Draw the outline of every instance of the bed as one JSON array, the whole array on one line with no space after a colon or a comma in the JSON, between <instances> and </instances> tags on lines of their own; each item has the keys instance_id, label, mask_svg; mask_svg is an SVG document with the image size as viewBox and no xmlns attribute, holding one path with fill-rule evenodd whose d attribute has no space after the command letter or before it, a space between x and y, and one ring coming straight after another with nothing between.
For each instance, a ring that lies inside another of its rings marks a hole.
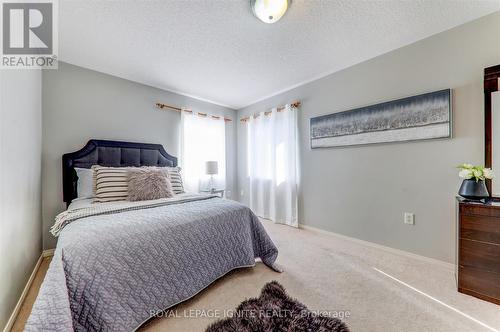
<instances>
[{"instance_id":1,"label":"bed","mask_svg":"<svg viewBox=\"0 0 500 332\"><path fill-rule=\"evenodd\" d=\"M279 253L258 219L250 209L236 202L209 195L184 194L169 198L152 201L90 204L86 202L69 205L77 196L77 177L74 167L89 168L93 165L110 166L177 166L177 159L167 153L162 145L98 140L90 140L81 150L63 155L63 198L70 208L59 216L61 227L57 233L59 237L53 258L26 326L26 331L133 331L156 314L192 297L228 272L237 268L253 266L257 258L274 270L280 271L274 264Z\"/></svg>"}]
</instances>

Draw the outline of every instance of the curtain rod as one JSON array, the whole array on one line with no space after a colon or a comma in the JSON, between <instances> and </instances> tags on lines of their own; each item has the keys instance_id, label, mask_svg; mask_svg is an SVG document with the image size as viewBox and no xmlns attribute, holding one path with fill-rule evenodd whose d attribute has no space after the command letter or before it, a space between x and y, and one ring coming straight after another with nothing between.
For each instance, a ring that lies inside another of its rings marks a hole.
<instances>
[{"instance_id":1,"label":"curtain rod","mask_svg":"<svg viewBox=\"0 0 500 332\"><path fill-rule=\"evenodd\" d=\"M166 108L177 112L181 112L183 111L188 113L192 113L194 112L190 109L186 108L181 108L157 102L156 105L157 108L162 109ZM221 117L222 116L212 115L205 113L198 112L197 114L202 117L209 117L215 119L220 119ZM230 122L233 120L232 119L224 117L223 116L223 120L226 122Z\"/></svg>"},{"instance_id":2,"label":"curtain rod","mask_svg":"<svg viewBox=\"0 0 500 332\"><path fill-rule=\"evenodd\" d=\"M291 103L290 104L291 107L293 108L297 108L301 106L301 101L298 101L298 100ZM277 112L281 112L285 110L286 106L287 105L284 105L276 107ZM250 118L250 116L248 116L240 119L240 122L247 122ZM267 111L263 113L265 114L263 115L268 116L272 114L272 111ZM260 116L260 113L256 113L252 115L255 119L256 118Z\"/></svg>"}]
</instances>

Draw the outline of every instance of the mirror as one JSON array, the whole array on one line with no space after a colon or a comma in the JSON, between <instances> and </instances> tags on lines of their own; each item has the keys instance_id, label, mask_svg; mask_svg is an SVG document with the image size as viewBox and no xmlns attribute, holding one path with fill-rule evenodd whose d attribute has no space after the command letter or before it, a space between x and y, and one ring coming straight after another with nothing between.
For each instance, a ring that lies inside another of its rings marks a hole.
<instances>
[{"instance_id":1,"label":"mirror","mask_svg":"<svg viewBox=\"0 0 500 332\"><path fill-rule=\"evenodd\" d=\"M491 167L496 174L496 178L492 180L487 180L486 184L491 197L500 200L500 90L500 65L498 65L484 69L484 82L485 104L485 167Z\"/></svg>"},{"instance_id":2,"label":"mirror","mask_svg":"<svg viewBox=\"0 0 500 332\"><path fill-rule=\"evenodd\" d=\"M500 91L496 91L491 93L491 106L492 128L491 134L492 146L492 161L491 165L492 169L497 171L497 178L494 178L491 182L491 196L496 197L500 197L500 178L498 178L500 170Z\"/></svg>"}]
</instances>

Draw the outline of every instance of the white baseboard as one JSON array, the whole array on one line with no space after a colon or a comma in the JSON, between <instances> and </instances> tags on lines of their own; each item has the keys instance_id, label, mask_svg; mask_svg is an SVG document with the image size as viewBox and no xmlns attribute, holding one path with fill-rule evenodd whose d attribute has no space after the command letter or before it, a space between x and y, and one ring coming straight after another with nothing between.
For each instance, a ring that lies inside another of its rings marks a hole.
<instances>
[{"instance_id":1,"label":"white baseboard","mask_svg":"<svg viewBox=\"0 0 500 332\"><path fill-rule=\"evenodd\" d=\"M396 254L416 259L430 263L435 264L447 269L455 270L455 265L451 263L428 257L416 254L402 250L393 248L386 246L363 240L351 237L337 233L320 229L315 227L309 226L303 224L299 224L299 228L315 232L333 236L363 245L379 249Z\"/></svg>"},{"instance_id":2,"label":"white baseboard","mask_svg":"<svg viewBox=\"0 0 500 332\"><path fill-rule=\"evenodd\" d=\"M11 330L23 303L26 297L40 266L43 259L47 257L53 256L55 249L49 249L43 251L40 256L29 278L13 311L6 325L3 330L3 332L8 332Z\"/></svg>"},{"instance_id":3,"label":"white baseboard","mask_svg":"<svg viewBox=\"0 0 500 332\"><path fill-rule=\"evenodd\" d=\"M43 257L43 253L41 254L29 278L13 311L3 331L5 332L9 332L11 330L23 303L26 297L34 279L42 261Z\"/></svg>"}]
</instances>

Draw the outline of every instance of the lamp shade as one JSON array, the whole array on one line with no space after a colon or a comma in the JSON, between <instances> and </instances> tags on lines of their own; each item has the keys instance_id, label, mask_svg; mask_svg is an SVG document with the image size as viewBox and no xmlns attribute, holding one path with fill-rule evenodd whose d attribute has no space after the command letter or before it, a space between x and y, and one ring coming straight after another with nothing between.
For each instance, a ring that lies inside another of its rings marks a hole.
<instances>
[{"instance_id":1,"label":"lamp shade","mask_svg":"<svg viewBox=\"0 0 500 332\"><path fill-rule=\"evenodd\" d=\"M207 161L206 164L206 174L211 175L219 174L218 173L218 162L216 161Z\"/></svg>"}]
</instances>

